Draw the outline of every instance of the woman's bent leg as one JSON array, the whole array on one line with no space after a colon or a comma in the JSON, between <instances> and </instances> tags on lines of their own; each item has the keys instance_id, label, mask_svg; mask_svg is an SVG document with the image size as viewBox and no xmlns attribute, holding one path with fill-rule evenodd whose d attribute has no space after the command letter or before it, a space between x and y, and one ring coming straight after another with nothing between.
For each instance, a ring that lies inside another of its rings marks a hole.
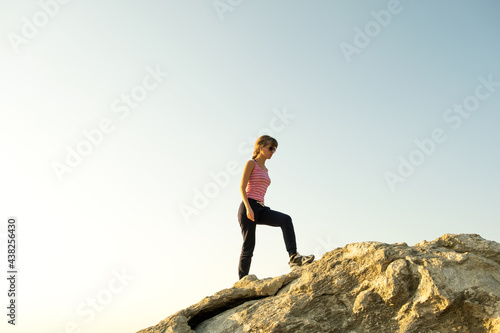
<instances>
[{"instance_id":1,"label":"woman's bent leg","mask_svg":"<svg viewBox=\"0 0 500 333\"><path fill-rule=\"evenodd\" d=\"M276 211L272 210L268 207L260 212L259 217L257 224L261 224L278 227L281 227L286 248L287 251L290 256L297 253L296 238L292 221L291 217L289 215Z\"/></svg>"}]
</instances>

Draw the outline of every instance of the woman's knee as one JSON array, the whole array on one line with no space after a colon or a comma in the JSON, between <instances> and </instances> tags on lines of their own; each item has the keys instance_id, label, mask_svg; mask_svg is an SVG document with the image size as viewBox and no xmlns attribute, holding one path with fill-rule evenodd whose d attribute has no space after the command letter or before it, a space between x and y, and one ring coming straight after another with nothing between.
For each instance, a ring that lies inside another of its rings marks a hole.
<instances>
[{"instance_id":1,"label":"woman's knee","mask_svg":"<svg viewBox=\"0 0 500 333\"><path fill-rule=\"evenodd\" d=\"M291 216L290 216L286 214L284 214L283 219L285 224L292 224L292 220Z\"/></svg>"}]
</instances>

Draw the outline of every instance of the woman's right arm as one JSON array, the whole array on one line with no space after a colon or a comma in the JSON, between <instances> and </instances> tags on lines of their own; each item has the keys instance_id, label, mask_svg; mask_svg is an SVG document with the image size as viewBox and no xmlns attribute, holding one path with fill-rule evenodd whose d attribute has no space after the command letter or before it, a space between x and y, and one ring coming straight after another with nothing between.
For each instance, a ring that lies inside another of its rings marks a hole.
<instances>
[{"instance_id":1,"label":"woman's right arm","mask_svg":"<svg viewBox=\"0 0 500 333\"><path fill-rule=\"evenodd\" d=\"M246 188L251 174L255 166L253 160L249 160L246 164L243 173L242 179L241 181L240 192L242 196L247 212L247 216L250 220L254 221L254 213L249 203L246 191Z\"/></svg>"}]
</instances>

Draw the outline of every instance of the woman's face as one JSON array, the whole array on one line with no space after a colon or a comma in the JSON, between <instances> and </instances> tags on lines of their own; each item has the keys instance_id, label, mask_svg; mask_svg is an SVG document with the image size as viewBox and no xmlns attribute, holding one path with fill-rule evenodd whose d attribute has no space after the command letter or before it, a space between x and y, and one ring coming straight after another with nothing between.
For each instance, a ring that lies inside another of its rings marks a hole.
<instances>
[{"instance_id":1,"label":"woman's face","mask_svg":"<svg viewBox=\"0 0 500 333\"><path fill-rule=\"evenodd\" d=\"M268 159L269 159L272 157L276 150L276 147L274 147L270 145L266 145L266 146L261 147L261 154Z\"/></svg>"}]
</instances>

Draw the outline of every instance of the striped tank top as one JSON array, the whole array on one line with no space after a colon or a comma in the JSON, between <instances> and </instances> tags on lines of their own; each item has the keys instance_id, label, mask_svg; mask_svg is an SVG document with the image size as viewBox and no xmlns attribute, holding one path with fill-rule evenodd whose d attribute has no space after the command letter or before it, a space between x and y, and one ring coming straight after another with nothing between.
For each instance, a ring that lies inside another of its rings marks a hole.
<instances>
[{"instance_id":1,"label":"striped tank top","mask_svg":"<svg viewBox=\"0 0 500 333\"><path fill-rule=\"evenodd\" d=\"M267 171L263 170L258 164L254 159L255 166L250 176L246 189L247 197L259 201L264 202L264 197L266 193L268 187L271 183L271 181Z\"/></svg>"}]
</instances>

